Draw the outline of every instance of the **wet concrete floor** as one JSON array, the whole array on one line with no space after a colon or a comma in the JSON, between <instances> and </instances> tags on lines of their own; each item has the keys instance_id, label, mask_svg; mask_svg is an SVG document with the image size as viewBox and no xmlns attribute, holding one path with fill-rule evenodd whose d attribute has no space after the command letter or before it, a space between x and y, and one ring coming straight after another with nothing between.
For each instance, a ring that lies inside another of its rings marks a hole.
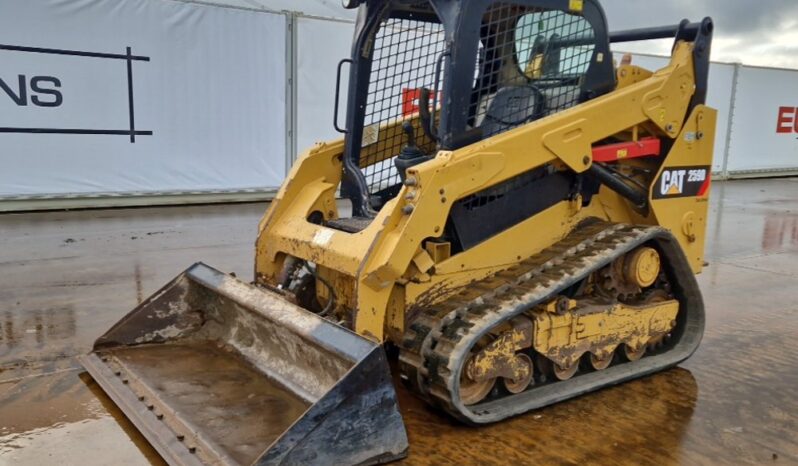
<instances>
[{"instance_id":1,"label":"wet concrete floor","mask_svg":"<svg viewBox=\"0 0 798 466\"><path fill-rule=\"evenodd\" d=\"M708 312L707 334L697 353L679 368L566 402L493 426L478 428L464 427L431 410L400 388L399 395L411 442L409 464L798 464L798 179L739 181L715 184L707 249L710 265L700 277ZM92 342L130 309L192 263L199 260L242 277L251 277L256 226L265 204L229 205L0 215L0 464L162 464L161 459L74 360L76 355L89 351Z\"/></svg>"}]
</instances>

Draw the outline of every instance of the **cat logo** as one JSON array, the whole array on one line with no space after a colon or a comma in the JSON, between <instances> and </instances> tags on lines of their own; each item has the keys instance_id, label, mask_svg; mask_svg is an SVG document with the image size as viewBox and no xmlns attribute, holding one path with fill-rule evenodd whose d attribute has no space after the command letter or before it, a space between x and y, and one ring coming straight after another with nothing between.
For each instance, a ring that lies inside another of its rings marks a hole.
<instances>
[{"instance_id":1,"label":"cat logo","mask_svg":"<svg viewBox=\"0 0 798 466\"><path fill-rule=\"evenodd\" d=\"M663 196L674 196L682 194L684 187L684 180L687 170L665 170L662 175L660 185L660 191Z\"/></svg>"},{"instance_id":2,"label":"cat logo","mask_svg":"<svg viewBox=\"0 0 798 466\"><path fill-rule=\"evenodd\" d=\"M653 189L653 198L658 199L688 197L701 197L706 195L708 191L710 183L710 173L711 167L705 166L698 167L677 167L664 169Z\"/></svg>"}]
</instances>

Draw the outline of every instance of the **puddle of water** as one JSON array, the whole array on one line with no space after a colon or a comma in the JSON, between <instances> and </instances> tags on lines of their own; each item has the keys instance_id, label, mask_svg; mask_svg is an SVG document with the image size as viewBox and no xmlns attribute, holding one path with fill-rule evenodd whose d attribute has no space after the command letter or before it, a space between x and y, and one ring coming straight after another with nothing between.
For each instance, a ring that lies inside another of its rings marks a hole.
<instances>
[{"instance_id":1,"label":"puddle of water","mask_svg":"<svg viewBox=\"0 0 798 466\"><path fill-rule=\"evenodd\" d=\"M678 464L680 448L692 423L699 390L693 375L687 370L678 368L548 407L493 425L482 427L465 426L427 408L417 399L400 388L399 399L410 438L410 454L405 464L433 465L442 464L527 464L531 462L542 464L619 464L621 457L629 464L651 464L652 455L656 455L658 465Z\"/></svg>"},{"instance_id":2,"label":"puddle of water","mask_svg":"<svg viewBox=\"0 0 798 466\"><path fill-rule=\"evenodd\" d=\"M91 378L77 370L68 370L61 372L26 378L11 382L0 383L0 466L11 465L51 465L55 462L86 465L126 464L164 464L161 458L107 397Z\"/></svg>"},{"instance_id":3,"label":"puddle of water","mask_svg":"<svg viewBox=\"0 0 798 466\"><path fill-rule=\"evenodd\" d=\"M55 424L51 426L18 433L0 436L0 466L10 465L49 466L56 463L67 464L80 464L84 466L117 464L136 465L150 465L148 459L141 455L137 447L120 428L116 420L108 415L95 419L86 419L81 421Z\"/></svg>"},{"instance_id":4,"label":"puddle of water","mask_svg":"<svg viewBox=\"0 0 798 466\"><path fill-rule=\"evenodd\" d=\"M53 309L26 311L6 311L0 314L0 349L6 349L10 350L22 344L26 344L40 348L51 341L68 340L74 337L76 333L76 321L74 309L70 306L62 309Z\"/></svg>"}]
</instances>

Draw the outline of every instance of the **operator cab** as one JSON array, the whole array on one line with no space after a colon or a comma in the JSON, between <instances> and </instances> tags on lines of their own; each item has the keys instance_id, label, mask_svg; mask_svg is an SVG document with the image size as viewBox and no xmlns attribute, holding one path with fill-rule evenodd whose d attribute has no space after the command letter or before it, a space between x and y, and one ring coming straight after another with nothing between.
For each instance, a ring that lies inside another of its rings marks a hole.
<instances>
[{"instance_id":1,"label":"operator cab","mask_svg":"<svg viewBox=\"0 0 798 466\"><path fill-rule=\"evenodd\" d=\"M604 13L596 0L526 0L496 1L488 0L456 1L364 0L360 4L350 65L342 194L351 200L355 217L370 217L399 192L406 168L430 160L438 150L452 150L477 142L566 109L614 89L615 79Z\"/></svg>"}]
</instances>

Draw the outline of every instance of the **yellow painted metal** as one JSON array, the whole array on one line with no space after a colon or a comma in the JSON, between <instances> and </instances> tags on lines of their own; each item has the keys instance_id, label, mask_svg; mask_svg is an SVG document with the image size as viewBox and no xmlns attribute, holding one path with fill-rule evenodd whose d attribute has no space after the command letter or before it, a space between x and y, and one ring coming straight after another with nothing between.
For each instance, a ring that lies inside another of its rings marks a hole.
<instances>
[{"instance_id":1,"label":"yellow painted metal","mask_svg":"<svg viewBox=\"0 0 798 466\"><path fill-rule=\"evenodd\" d=\"M569 10L575 12L580 13L583 11L584 5L584 0L569 0Z\"/></svg>"},{"instance_id":2,"label":"yellow painted metal","mask_svg":"<svg viewBox=\"0 0 798 466\"><path fill-rule=\"evenodd\" d=\"M435 266L435 262L430 255L426 250L420 250L413 259L413 264L415 265L419 272L426 274L431 268Z\"/></svg>"},{"instance_id":3,"label":"yellow painted metal","mask_svg":"<svg viewBox=\"0 0 798 466\"><path fill-rule=\"evenodd\" d=\"M657 199L653 197L654 191L663 187L652 183L651 188L651 208L655 223L665 226L676 236L695 274L700 273L703 267L705 235L709 203L709 189L702 196ZM700 105L693 110L654 179L660 180L664 171L684 167L707 167L705 174L707 183L711 183L711 170L717 114L716 110Z\"/></svg>"},{"instance_id":4,"label":"yellow painted metal","mask_svg":"<svg viewBox=\"0 0 798 466\"><path fill-rule=\"evenodd\" d=\"M486 240L477 247L466 250L436 265L434 274L429 283L407 283L407 304L429 303L443 300L459 288L473 281L488 277L542 251L542 250L565 237L580 222L588 217L604 217L604 209L597 203L573 214L570 204L566 200Z\"/></svg>"},{"instance_id":5,"label":"yellow painted metal","mask_svg":"<svg viewBox=\"0 0 798 466\"><path fill-rule=\"evenodd\" d=\"M531 368L522 358L517 356L515 352L531 347L533 343L534 324L528 317L520 316L510 322L510 328L499 335L490 343L471 358L466 368L468 377L475 382L479 382L498 377L502 377L512 380L522 380L528 377Z\"/></svg>"},{"instance_id":6,"label":"yellow painted metal","mask_svg":"<svg viewBox=\"0 0 798 466\"><path fill-rule=\"evenodd\" d=\"M319 265L317 268L317 274L320 280L323 280L332 287L335 293L334 299L337 309L355 309L357 301L355 291L355 277L338 272L332 269ZM324 307L331 297L329 289L322 283L317 283L316 289L319 302Z\"/></svg>"},{"instance_id":7,"label":"yellow painted metal","mask_svg":"<svg viewBox=\"0 0 798 466\"><path fill-rule=\"evenodd\" d=\"M581 303L574 311L561 314L554 314L543 309L534 312L535 333L534 338L534 349L539 352L561 367L569 367L577 362L582 355L589 352L603 358L621 344L626 344L633 348L641 348L652 338L666 334L674 327L679 304L675 299L641 306L633 306L621 304Z\"/></svg>"},{"instance_id":8,"label":"yellow painted metal","mask_svg":"<svg viewBox=\"0 0 798 466\"><path fill-rule=\"evenodd\" d=\"M627 281L643 288L651 286L656 280L660 271L660 259L659 254L654 248L648 247L641 247L631 253L625 258L623 267L624 275Z\"/></svg>"},{"instance_id":9,"label":"yellow painted metal","mask_svg":"<svg viewBox=\"0 0 798 466\"><path fill-rule=\"evenodd\" d=\"M442 262L450 257L451 257L451 243L447 241L445 242L428 241L426 244L426 249L432 258L434 263L437 264Z\"/></svg>"},{"instance_id":10,"label":"yellow painted metal","mask_svg":"<svg viewBox=\"0 0 798 466\"><path fill-rule=\"evenodd\" d=\"M530 60L525 69L524 73L527 78L532 79L538 79L542 76L544 59L545 55L543 54L535 54L535 56Z\"/></svg>"},{"instance_id":11,"label":"yellow painted metal","mask_svg":"<svg viewBox=\"0 0 798 466\"><path fill-rule=\"evenodd\" d=\"M557 298L550 301L544 305L539 308L547 312L557 314L561 314L565 312L573 310L577 305L577 301L563 296Z\"/></svg>"},{"instance_id":12,"label":"yellow painted metal","mask_svg":"<svg viewBox=\"0 0 798 466\"><path fill-rule=\"evenodd\" d=\"M650 78L653 74L653 72L637 66L631 65L623 65L617 68L617 89L624 88L641 81Z\"/></svg>"},{"instance_id":13,"label":"yellow painted metal","mask_svg":"<svg viewBox=\"0 0 798 466\"><path fill-rule=\"evenodd\" d=\"M622 81L616 91L571 108L454 151L439 151L434 159L407 170L408 182L394 199L384 205L368 227L356 234L336 230L308 221L313 215L328 220L338 217L334 194L341 181L343 141L321 144L301 155L260 224L255 265L257 282L274 285L288 255L316 263L327 278L342 287L340 305L348 308L355 332L377 341L401 337L409 310L421 304L441 301L463 286L491 275L537 253L566 236L585 218L596 217L612 222L661 225L676 233L696 272L701 269L706 211L705 198L652 199L650 213L637 212L626 200L604 186L587 207L576 201L563 201L465 251L439 254L424 247L425 240L440 238L454 202L543 165L580 173L591 167L592 146L612 136L630 134L636 129L675 141L662 166L645 166L653 171L671 166L711 164L715 111L700 105L688 119L684 117L694 90L692 44L678 42L668 66L654 73L630 70L633 77ZM388 137L399 125L382 128L377 137ZM700 133L703 137L690 139L688 133ZM687 211L695 214L687 220L683 217ZM643 163L630 158L625 164ZM655 178L642 181L653 185ZM337 273L347 279L335 279Z\"/></svg>"},{"instance_id":14,"label":"yellow painted metal","mask_svg":"<svg viewBox=\"0 0 798 466\"><path fill-rule=\"evenodd\" d=\"M403 126L404 121L409 121L412 125L419 149L426 153L434 152L435 148L435 143L426 134L422 129L420 119L417 114L406 120L397 120L377 126L372 129L373 139L365 141L368 137L364 135L364 144L361 151L361 167L375 164L396 155L385 150L386 147L392 147L396 144L395 141L405 141Z\"/></svg>"}]
</instances>

